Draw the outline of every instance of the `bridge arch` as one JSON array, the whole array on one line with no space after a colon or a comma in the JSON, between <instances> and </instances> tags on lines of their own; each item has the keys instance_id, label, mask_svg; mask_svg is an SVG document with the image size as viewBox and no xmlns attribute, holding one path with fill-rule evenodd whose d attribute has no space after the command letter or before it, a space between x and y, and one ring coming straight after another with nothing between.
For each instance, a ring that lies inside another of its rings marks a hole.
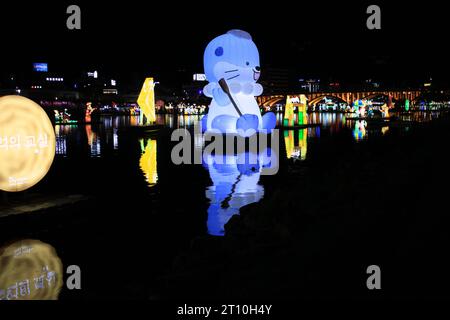
<instances>
[{"instance_id":1,"label":"bridge arch","mask_svg":"<svg viewBox=\"0 0 450 320\"><path fill-rule=\"evenodd\" d=\"M333 98L345 103L349 104L348 102L341 97L336 95L330 94L323 94L321 95L316 97L308 101L308 105L311 106L317 103L325 98Z\"/></svg>"},{"instance_id":2,"label":"bridge arch","mask_svg":"<svg viewBox=\"0 0 450 320\"><path fill-rule=\"evenodd\" d=\"M319 101L325 97L335 98L350 105L356 100L367 99L378 96L391 96L394 101L408 99L411 101L416 101L421 96L422 92L418 90L405 90L407 91L399 90L389 90L387 91L359 91L351 92L353 91L343 92L323 92L303 93L307 97L309 106ZM262 107L272 107L278 103L284 103L287 95L272 95L270 96L261 96L257 97L258 105Z\"/></svg>"},{"instance_id":3,"label":"bridge arch","mask_svg":"<svg viewBox=\"0 0 450 320\"><path fill-rule=\"evenodd\" d=\"M276 104L281 102L285 102L286 100L286 96L273 96L268 99L264 101L262 101L258 104L262 107L272 107Z\"/></svg>"},{"instance_id":4,"label":"bridge arch","mask_svg":"<svg viewBox=\"0 0 450 320\"><path fill-rule=\"evenodd\" d=\"M378 97L382 97L389 98L390 95L393 101L395 101L399 100L388 93L384 92L374 92L362 97L361 99L364 99L369 100Z\"/></svg>"},{"instance_id":5,"label":"bridge arch","mask_svg":"<svg viewBox=\"0 0 450 320\"><path fill-rule=\"evenodd\" d=\"M333 97L338 99L348 104L351 104L354 100L356 95L354 93L350 92L321 92L319 93L310 93L306 95L309 100L308 99L309 102L307 103L311 104L312 102L317 103L316 99L320 99L317 101L319 101L325 97Z\"/></svg>"}]
</instances>

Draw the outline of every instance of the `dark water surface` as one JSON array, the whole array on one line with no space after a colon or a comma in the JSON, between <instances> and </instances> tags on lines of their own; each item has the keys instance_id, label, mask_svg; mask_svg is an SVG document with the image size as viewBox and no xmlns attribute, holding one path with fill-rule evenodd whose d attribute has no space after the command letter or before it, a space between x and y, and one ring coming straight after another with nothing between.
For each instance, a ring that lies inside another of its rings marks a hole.
<instances>
[{"instance_id":1,"label":"dark water surface","mask_svg":"<svg viewBox=\"0 0 450 320\"><path fill-rule=\"evenodd\" d=\"M212 161L201 165L174 165L171 160L171 150L174 145L170 140L171 129L187 127L190 131L200 116L158 116L158 123L166 125L167 130L157 136L139 136L126 129L137 125L137 117L102 117L99 122L88 125L59 125L55 127L57 142L56 159L47 177L27 194L13 196L12 200L27 202L29 198L41 195L58 197L79 194L87 196L88 200L54 210L46 210L41 213L3 218L0 222L0 243L4 244L23 239L37 239L54 247L64 266L79 265L82 271L82 290L72 291L63 288L60 298L67 299L111 298L154 299L190 294L186 286L196 285L196 273L190 271L188 254L193 251L203 259L201 265L209 265L208 257L215 255L210 244L227 237L226 223L246 205L261 202L263 211L274 209L261 200L268 198L284 199L280 194L283 186L293 185L291 190L317 187L316 199L303 199L299 194L296 210L303 207L301 202L333 201L334 192L326 188L328 181L314 172L322 167L325 171L343 159L355 157L375 146L375 150L384 150L380 145L386 144L386 150L392 150L405 139L410 139L418 126L431 123L440 117L440 113L415 113L408 115L399 115L401 119L412 123L399 126L380 125L372 126L362 121L347 120L348 115L333 113L315 113L308 115L310 123L322 123L321 127L281 131L280 136L280 170L276 176L261 176L258 169L244 168L235 161L221 166ZM359 182L367 189L367 197L378 198L396 196L383 194L384 181L366 187L364 180ZM351 195L361 190L347 190L348 200L353 204L336 210L346 212L365 211ZM210 280L225 281L224 272L231 276L234 272L221 270L215 276L207 277L199 282ZM357 172L366 164L348 160L349 172ZM242 280L249 292L258 291L258 286ZM266 286L283 288L287 283L271 283ZM373 170L396 170L387 165ZM194 147L202 147L202 141L194 141ZM286 289L286 296L293 297L294 293ZM238 280L229 286L239 287ZM222 282L217 288L228 287ZM178 277L189 279L178 282ZM279 263L292 263L281 259ZM331 227L325 223L324 228Z\"/></svg>"}]
</instances>

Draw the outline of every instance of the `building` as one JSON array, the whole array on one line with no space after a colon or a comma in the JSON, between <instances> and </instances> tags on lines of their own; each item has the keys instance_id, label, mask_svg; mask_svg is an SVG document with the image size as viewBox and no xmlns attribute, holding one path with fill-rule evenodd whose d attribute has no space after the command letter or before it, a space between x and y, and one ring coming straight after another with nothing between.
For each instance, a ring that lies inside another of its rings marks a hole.
<instances>
[{"instance_id":1,"label":"building","mask_svg":"<svg viewBox=\"0 0 450 320\"><path fill-rule=\"evenodd\" d=\"M288 69L276 68L270 67L266 67L261 70L261 76L258 82L263 86L264 90L264 94L286 94L290 89L290 74Z\"/></svg>"},{"instance_id":2,"label":"building","mask_svg":"<svg viewBox=\"0 0 450 320\"><path fill-rule=\"evenodd\" d=\"M310 93L319 92L320 90L320 79L305 79L301 78L303 79L299 79L300 88L304 91Z\"/></svg>"}]
</instances>

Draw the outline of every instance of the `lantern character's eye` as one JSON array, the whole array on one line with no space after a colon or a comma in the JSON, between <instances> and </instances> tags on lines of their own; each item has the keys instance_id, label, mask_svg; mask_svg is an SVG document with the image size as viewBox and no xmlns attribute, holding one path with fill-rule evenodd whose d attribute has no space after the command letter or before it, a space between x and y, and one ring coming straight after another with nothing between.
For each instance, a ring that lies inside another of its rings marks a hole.
<instances>
[{"instance_id":1,"label":"lantern character's eye","mask_svg":"<svg viewBox=\"0 0 450 320\"><path fill-rule=\"evenodd\" d=\"M251 64L247 61L246 64L248 66Z\"/></svg>"},{"instance_id":2,"label":"lantern character's eye","mask_svg":"<svg viewBox=\"0 0 450 320\"><path fill-rule=\"evenodd\" d=\"M223 47L217 47L215 51L215 55L218 56L222 56L223 54Z\"/></svg>"}]
</instances>

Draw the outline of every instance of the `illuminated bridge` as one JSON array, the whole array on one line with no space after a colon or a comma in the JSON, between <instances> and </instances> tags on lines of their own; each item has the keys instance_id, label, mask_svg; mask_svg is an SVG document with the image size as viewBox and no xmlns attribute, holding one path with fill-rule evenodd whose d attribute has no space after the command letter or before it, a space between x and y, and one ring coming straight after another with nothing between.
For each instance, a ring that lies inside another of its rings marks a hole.
<instances>
[{"instance_id":1,"label":"illuminated bridge","mask_svg":"<svg viewBox=\"0 0 450 320\"><path fill-rule=\"evenodd\" d=\"M313 106L325 98L329 98L333 97L337 99L350 105L356 100L365 99L370 99L381 96L385 96L387 97L391 96L393 100L402 100L407 99L411 101L415 101L417 99L421 96L422 92L418 90L410 91L391 91L370 91L348 92L328 92L302 93L307 97L309 106ZM279 103L284 103L286 99L286 95L273 95L271 96L263 96L257 97L258 103L260 106L267 107L271 107Z\"/></svg>"}]
</instances>

